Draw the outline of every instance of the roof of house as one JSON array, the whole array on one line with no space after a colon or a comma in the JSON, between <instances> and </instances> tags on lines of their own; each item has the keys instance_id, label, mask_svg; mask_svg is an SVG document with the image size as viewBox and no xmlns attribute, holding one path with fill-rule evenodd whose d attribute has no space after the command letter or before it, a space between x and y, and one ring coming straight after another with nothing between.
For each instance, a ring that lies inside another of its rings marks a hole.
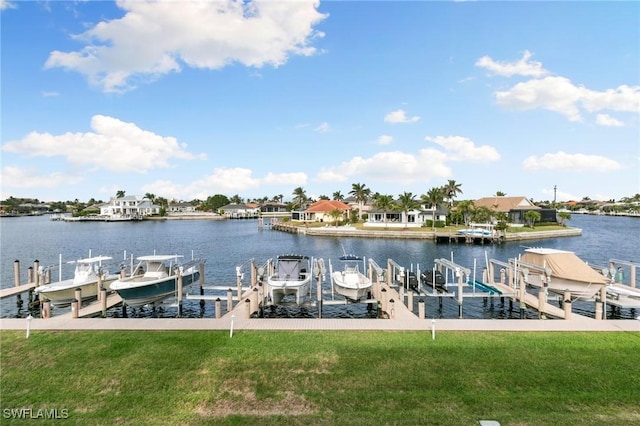
<instances>
[{"instance_id":1,"label":"roof of house","mask_svg":"<svg viewBox=\"0 0 640 426\"><path fill-rule=\"evenodd\" d=\"M511 197L503 196L495 196L491 197L486 197L475 200L473 204L477 207L486 207L499 212L509 212L510 210L527 209L539 209L541 208L533 204L530 200L523 196L515 196Z\"/></svg>"},{"instance_id":2,"label":"roof of house","mask_svg":"<svg viewBox=\"0 0 640 426\"><path fill-rule=\"evenodd\" d=\"M328 212L338 209L336 210L342 211L351 210L351 206L348 205L340 201L334 200L319 200L311 205L305 212L314 212L319 213L324 212Z\"/></svg>"}]
</instances>

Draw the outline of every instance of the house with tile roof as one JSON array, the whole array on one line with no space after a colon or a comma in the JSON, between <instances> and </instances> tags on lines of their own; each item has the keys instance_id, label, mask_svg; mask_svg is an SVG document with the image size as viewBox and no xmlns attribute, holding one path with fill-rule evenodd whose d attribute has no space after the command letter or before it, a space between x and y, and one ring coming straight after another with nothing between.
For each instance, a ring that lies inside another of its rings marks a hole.
<instances>
[{"instance_id":1,"label":"house with tile roof","mask_svg":"<svg viewBox=\"0 0 640 426\"><path fill-rule=\"evenodd\" d=\"M494 211L507 213L509 218L509 222L515 224L522 224L526 223L524 216L528 211L537 211L541 216L541 222L557 222L556 209L544 209L536 205L530 200L523 196L493 196L491 197L484 197L474 201L475 208L484 207Z\"/></svg>"},{"instance_id":2,"label":"house with tile roof","mask_svg":"<svg viewBox=\"0 0 640 426\"><path fill-rule=\"evenodd\" d=\"M337 220L340 221L348 219L352 207L343 202L336 200L319 200L310 205L306 210L300 211L292 212L292 220L332 223L336 220L331 214L334 210L340 211L341 215Z\"/></svg>"}]
</instances>

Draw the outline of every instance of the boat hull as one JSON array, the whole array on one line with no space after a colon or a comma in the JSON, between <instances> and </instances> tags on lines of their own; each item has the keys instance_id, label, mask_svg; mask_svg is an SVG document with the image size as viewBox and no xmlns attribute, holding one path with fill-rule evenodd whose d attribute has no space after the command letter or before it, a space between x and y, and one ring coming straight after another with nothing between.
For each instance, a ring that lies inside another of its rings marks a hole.
<instances>
[{"instance_id":1,"label":"boat hull","mask_svg":"<svg viewBox=\"0 0 640 426\"><path fill-rule=\"evenodd\" d=\"M529 275L528 284L540 288L547 288L548 291L559 295L564 295L565 292L570 292L572 297L573 298L590 299L595 297L601 290L604 284L588 283L564 279L552 276L548 284L544 283L541 275Z\"/></svg>"},{"instance_id":2,"label":"boat hull","mask_svg":"<svg viewBox=\"0 0 640 426\"><path fill-rule=\"evenodd\" d=\"M363 274L358 272L352 273L340 271L332 272L332 281L334 285L335 292L352 301L357 301L368 298L372 284L368 277Z\"/></svg>"},{"instance_id":3,"label":"boat hull","mask_svg":"<svg viewBox=\"0 0 640 426\"><path fill-rule=\"evenodd\" d=\"M269 286L271 300L273 304L280 304L285 296L294 296L297 304L302 303L304 299L310 292L310 277L303 280L293 280L283 281L270 279L268 282Z\"/></svg>"},{"instance_id":4,"label":"boat hull","mask_svg":"<svg viewBox=\"0 0 640 426\"><path fill-rule=\"evenodd\" d=\"M92 300L98 297L98 291L97 280L80 284L74 284L72 279L67 282L62 282L49 284L36 288L37 294L50 301L52 305L59 307L69 306L77 298L75 293L77 289L81 289L81 301ZM118 276L113 275L104 279L101 286L108 291L110 290L109 286L116 280Z\"/></svg>"},{"instance_id":5,"label":"boat hull","mask_svg":"<svg viewBox=\"0 0 640 426\"><path fill-rule=\"evenodd\" d=\"M150 280L143 277L131 277L128 281L122 280L121 283L126 283L131 285L124 286L114 285L113 290L117 292L127 306L138 307L159 302L163 300L176 295L178 275L173 275L162 279ZM182 275L182 284L183 290L195 282L199 280L200 276L199 270L192 273Z\"/></svg>"}]
</instances>

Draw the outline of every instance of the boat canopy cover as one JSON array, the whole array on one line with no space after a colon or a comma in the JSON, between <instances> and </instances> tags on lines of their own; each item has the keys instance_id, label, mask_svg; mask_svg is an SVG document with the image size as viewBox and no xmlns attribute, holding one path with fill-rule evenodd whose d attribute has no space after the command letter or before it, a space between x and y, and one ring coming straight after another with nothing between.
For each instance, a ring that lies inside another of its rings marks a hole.
<instances>
[{"instance_id":1,"label":"boat canopy cover","mask_svg":"<svg viewBox=\"0 0 640 426\"><path fill-rule=\"evenodd\" d=\"M534 249L526 249L521 259L524 262L551 269L553 276L560 278L588 283L601 284L608 284L607 279L592 268L574 253L569 251L550 249Z\"/></svg>"},{"instance_id":2,"label":"boat canopy cover","mask_svg":"<svg viewBox=\"0 0 640 426\"><path fill-rule=\"evenodd\" d=\"M162 262L168 260L180 258L185 257L181 255L150 255L148 256L143 256L136 258L140 261L153 262Z\"/></svg>"},{"instance_id":3,"label":"boat canopy cover","mask_svg":"<svg viewBox=\"0 0 640 426\"><path fill-rule=\"evenodd\" d=\"M362 260L362 258L356 255L350 254L345 254L347 255L340 256L340 258L339 259L343 261L358 261Z\"/></svg>"},{"instance_id":4,"label":"boat canopy cover","mask_svg":"<svg viewBox=\"0 0 640 426\"><path fill-rule=\"evenodd\" d=\"M95 257L85 258L67 262L67 263L72 264L72 263L85 264L96 263L112 259L112 257L106 256L99 256Z\"/></svg>"}]
</instances>

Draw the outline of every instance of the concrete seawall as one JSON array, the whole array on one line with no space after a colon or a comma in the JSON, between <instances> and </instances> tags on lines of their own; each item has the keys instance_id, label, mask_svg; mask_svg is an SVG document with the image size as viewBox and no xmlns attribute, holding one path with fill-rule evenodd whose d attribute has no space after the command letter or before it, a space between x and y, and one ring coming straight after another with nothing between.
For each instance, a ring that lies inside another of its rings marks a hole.
<instances>
[{"instance_id":1,"label":"concrete seawall","mask_svg":"<svg viewBox=\"0 0 640 426\"><path fill-rule=\"evenodd\" d=\"M430 231L416 231L408 229L402 230L373 230L359 229L351 227L332 227L330 226L318 228L317 227L309 228L287 224L278 224L271 226L274 230L311 236L355 237L369 238L412 239L435 240L437 235L442 233ZM562 230L519 232L515 233L511 232L500 238L501 241L516 241L577 236L582 235L582 229L576 228L568 228Z\"/></svg>"}]
</instances>

